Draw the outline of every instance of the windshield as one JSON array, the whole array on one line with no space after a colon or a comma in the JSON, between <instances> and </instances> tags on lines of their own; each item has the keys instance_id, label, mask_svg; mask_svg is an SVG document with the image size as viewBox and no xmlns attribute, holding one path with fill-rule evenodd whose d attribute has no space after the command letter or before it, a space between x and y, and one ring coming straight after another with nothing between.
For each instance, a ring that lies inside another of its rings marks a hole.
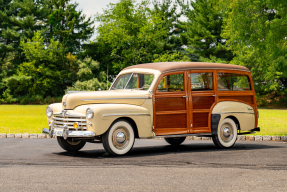
<instances>
[{"instance_id":1,"label":"windshield","mask_svg":"<svg viewBox=\"0 0 287 192\"><path fill-rule=\"evenodd\" d=\"M111 89L115 90L116 89L131 89L144 90L148 90L148 89L151 84L153 80L154 76L150 74L128 73L130 74L126 74L119 76L113 85L112 85Z\"/></svg>"}]
</instances>

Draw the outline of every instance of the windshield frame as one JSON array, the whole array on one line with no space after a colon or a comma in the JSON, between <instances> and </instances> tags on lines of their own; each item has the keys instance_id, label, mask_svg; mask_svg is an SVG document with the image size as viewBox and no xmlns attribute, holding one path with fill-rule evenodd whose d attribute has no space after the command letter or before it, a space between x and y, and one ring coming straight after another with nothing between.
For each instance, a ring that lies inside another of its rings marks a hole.
<instances>
[{"instance_id":1,"label":"windshield frame","mask_svg":"<svg viewBox=\"0 0 287 192\"><path fill-rule=\"evenodd\" d=\"M132 90L147 91L151 88L151 86L153 83L155 79L155 74L147 72L131 72L129 73L124 73L119 75L114 81L111 85L109 89L110 90ZM153 79L149 85L148 89L145 90L141 89L126 89L126 88L128 85L130 81L134 74L152 75L153 77ZM119 89L113 88L113 87L119 78L125 75L127 75L130 74L130 76L127 82L126 83L125 87L123 89Z\"/></svg>"}]
</instances>

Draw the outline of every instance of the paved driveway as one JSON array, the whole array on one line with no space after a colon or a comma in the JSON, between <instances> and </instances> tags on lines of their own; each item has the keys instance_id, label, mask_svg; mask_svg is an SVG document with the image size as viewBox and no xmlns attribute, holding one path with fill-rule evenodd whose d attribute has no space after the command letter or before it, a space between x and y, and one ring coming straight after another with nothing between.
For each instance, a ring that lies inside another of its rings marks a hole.
<instances>
[{"instance_id":1,"label":"paved driveway","mask_svg":"<svg viewBox=\"0 0 287 192\"><path fill-rule=\"evenodd\" d=\"M169 145L163 140L137 140L133 149L130 154L120 157L111 157L106 154L101 144L87 144L80 152L74 153L64 152L58 145L56 139L12 139L2 138L0 142L0 191L287 191L287 142L258 142L238 141L233 148L226 150L217 149L211 141L186 140L181 146L175 147Z\"/></svg>"}]
</instances>

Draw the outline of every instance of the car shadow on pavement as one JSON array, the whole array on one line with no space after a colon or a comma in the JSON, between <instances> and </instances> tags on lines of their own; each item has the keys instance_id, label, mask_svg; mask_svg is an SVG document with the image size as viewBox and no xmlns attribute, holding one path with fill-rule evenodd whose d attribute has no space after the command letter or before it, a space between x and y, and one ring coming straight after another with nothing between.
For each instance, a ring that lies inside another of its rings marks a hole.
<instances>
[{"instance_id":1,"label":"car shadow on pavement","mask_svg":"<svg viewBox=\"0 0 287 192\"><path fill-rule=\"evenodd\" d=\"M69 152L53 153L56 155L63 156L67 156L83 158L118 158L122 159L123 158L138 157L153 156L157 156L171 154L195 153L206 153L233 151L238 151L257 150L275 148L282 148L277 145L267 145L262 143L254 142L244 142L242 143L236 143L233 147L226 149L220 149L216 147L213 143L190 143L184 144L177 146L168 145L142 146L134 146L132 150L128 154L121 156L113 156L106 153L104 149L87 150L83 149L77 152Z\"/></svg>"}]
</instances>

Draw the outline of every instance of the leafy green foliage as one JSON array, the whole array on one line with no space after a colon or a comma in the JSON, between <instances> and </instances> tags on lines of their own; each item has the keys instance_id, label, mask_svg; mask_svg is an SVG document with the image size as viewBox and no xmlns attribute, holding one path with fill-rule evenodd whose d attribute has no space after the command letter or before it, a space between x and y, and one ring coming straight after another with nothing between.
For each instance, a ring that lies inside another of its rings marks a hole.
<instances>
[{"instance_id":1,"label":"leafy green foliage","mask_svg":"<svg viewBox=\"0 0 287 192\"><path fill-rule=\"evenodd\" d=\"M76 9L78 5L77 3L70 3L70 0L52 0L49 4L51 12L48 18L49 30L52 33L48 34L49 38L53 38L63 44L67 47L67 51L77 55L80 50L81 52L82 44L89 39L92 35L94 31L94 26L92 26L93 22L94 22L91 17L87 17L81 11L77 11Z\"/></svg>"},{"instance_id":2,"label":"leafy green foliage","mask_svg":"<svg viewBox=\"0 0 287 192\"><path fill-rule=\"evenodd\" d=\"M261 1L249 0L238 0L231 2L227 1L222 5L229 8L228 17L225 21L224 34L232 48L233 52L236 56L233 60L232 63L248 67L251 71L254 79L257 92L261 94L276 93L282 95L286 95L287 91L287 59L286 61L287 49L286 30L287 14L286 10L287 2L284 0L278 0L274 1L268 0Z\"/></svg>"},{"instance_id":3,"label":"leafy green foliage","mask_svg":"<svg viewBox=\"0 0 287 192\"><path fill-rule=\"evenodd\" d=\"M33 38L34 31L43 29L46 26L43 22L44 18L48 16L48 11L47 7L45 3L48 0L37 0L39 1L31 0L0 0L0 51L1 61L2 63L9 52L17 51L19 59L21 60L20 55L21 51L19 46L21 39Z\"/></svg>"},{"instance_id":4,"label":"leafy green foliage","mask_svg":"<svg viewBox=\"0 0 287 192\"><path fill-rule=\"evenodd\" d=\"M108 64L110 68L109 74L115 74L125 67L136 64L143 63L147 63L153 61L153 55L161 53L164 49L165 42L164 38L168 36L168 32L164 25L161 15L151 14L148 1L143 1L136 5L134 0L122 0L116 4L110 4L108 8L104 10L103 15L97 15L96 19L101 23L97 30L97 37L87 49L86 53L94 59L99 61L102 64L100 70L106 70Z\"/></svg>"},{"instance_id":5,"label":"leafy green foliage","mask_svg":"<svg viewBox=\"0 0 287 192\"><path fill-rule=\"evenodd\" d=\"M184 53L178 52L166 52L166 53L158 55L159 54L155 54L154 57L156 58L152 61L155 62L162 62L179 61L190 61L190 58L185 55Z\"/></svg>"},{"instance_id":6,"label":"leafy green foliage","mask_svg":"<svg viewBox=\"0 0 287 192\"><path fill-rule=\"evenodd\" d=\"M71 57L67 57L65 54L65 49L62 44L52 39L51 38L49 46L44 46L44 38L42 37L40 32L36 32L32 40L28 39L27 42L23 41L21 42L21 46L24 53L27 59L27 62L23 62L19 67L17 73L18 76L31 76L33 79L33 84L29 88L29 94L35 95L38 94L44 96L55 96L63 94L62 90L63 91L67 85L71 85L72 81L76 79L76 75L77 67L75 60L71 60Z\"/></svg>"},{"instance_id":7,"label":"leafy green foliage","mask_svg":"<svg viewBox=\"0 0 287 192\"><path fill-rule=\"evenodd\" d=\"M187 50L191 57L196 56L198 60L199 57L208 58L212 60L212 56L228 62L232 59L232 54L230 50L226 46L226 40L221 35L222 26L223 20L223 14L217 5L217 1L213 0L196 0L194 1L190 1L190 4L184 4L181 0L180 3L184 12L188 19L185 25L182 25L185 31L182 35L183 42L190 48Z\"/></svg>"},{"instance_id":8,"label":"leafy green foliage","mask_svg":"<svg viewBox=\"0 0 287 192\"><path fill-rule=\"evenodd\" d=\"M78 80L71 87L67 87L67 91L89 91L104 90L107 88L106 81L106 74L104 71L100 72L98 71L99 67L99 63L91 58L87 57L82 60L78 60L77 64L78 64L79 69L77 73L77 76ZM96 79L95 75L96 76L98 77Z\"/></svg>"}]
</instances>

